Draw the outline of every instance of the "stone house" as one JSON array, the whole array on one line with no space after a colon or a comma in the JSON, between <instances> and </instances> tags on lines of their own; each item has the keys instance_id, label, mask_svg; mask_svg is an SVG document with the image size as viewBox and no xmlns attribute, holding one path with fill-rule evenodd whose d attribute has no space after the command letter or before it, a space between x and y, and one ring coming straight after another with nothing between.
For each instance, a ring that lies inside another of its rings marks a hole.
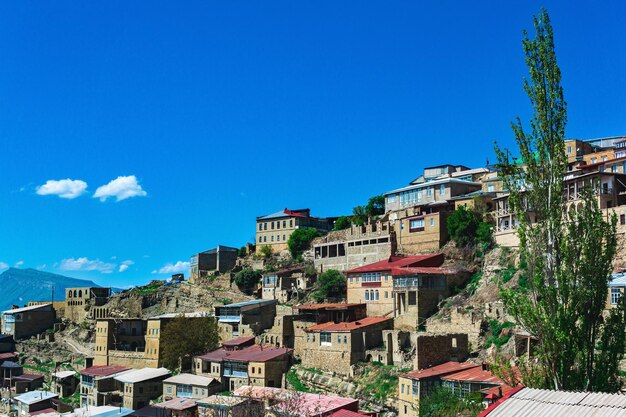
<instances>
[{"instance_id":1,"label":"stone house","mask_svg":"<svg viewBox=\"0 0 626 417\"><path fill-rule=\"evenodd\" d=\"M78 287L76 288L67 288L65 292L65 298L64 317L69 320L75 323L80 323L89 318L98 318L91 315L91 308L104 306L108 301L111 294L111 288L93 287Z\"/></svg>"},{"instance_id":2,"label":"stone house","mask_svg":"<svg viewBox=\"0 0 626 417\"><path fill-rule=\"evenodd\" d=\"M342 322L338 323L330 322L314 325L305 329L306 337L304 350L302 356L302 365L305 367L319 369L346 375L351 375L352 365L367 360L366 351L383 345L383 331L393 329L393 319L381 317L367 317L353 322Z\"/></svg>"},{"instance_id":3,"label":"stone house","mask_svg":"<svg viewBox=\"0 0 626 417\"><path fill-rule=\"evenodd\" d=\"M34 391L25 393L14 398L13 400L16 406L18 417L26 417L40 413L45 410L55 411L53 401L58 399L58 395L54 393L46 391Z\"/></svg>"},{"instance_id":4,"label":"stone house","mask_svg":"<svg viewBox=\"0 0 626 417\"><path fill-rule=\"evenodd\" d=\"M236 248L219 245L217 247L191 256L190 261L190 272L189 281L193 283L197 281L200 278L206 277L215 272L223 273L232 270L236 264L238 253L238 249Z\"/></svg>"},{"instance_id":5,"label":"stone house","mask_svg":"<svg viewBox=\"0 0 626 417\"><path fill-rule=\"evenodd\" d=\"M155 414L158 415L164 414L164 417L198 417L198 407L195 399L187 398L172 398L174 399L163 401L165 402L154 404L153 406L156 410ZM145 408L141 410L147 409ZM161 412L165 411L165 413Z\"/></svg>"},{"instance_id":6,"label":"stone house","mask_svg":"<svg viewBox=\"0 0 626 417\"><path fill-rule=\"evenodd\" d=\"M75 371L71 371L61 371L55 372L51 374L52 379L51 384L51 391L58 394L60 398L68 397L74 394L77 388L79 380L78 379Z\"/></svg>"},{"instance_id":7,"label":"stone house","mask_svg":"<svg viewBox=\"0 0 626 417\"><path fill-rule=\"evenodd\" d=\"M241 386L247 385L267 387L279 387L283 385L283 379L292 362L292 349L271 346L251 345L247 341L243 340L235 346L224 345L219 349L194 358L194 373L210 378L214 378L220 381L224 389L232 391Z\"/></svg>"},{"instance_id":8,"label":"stone house","mask_svg":"<svg viewBox=\"0 0 626 417\"><path fill-rule=\"evenodd\" d=\"M81 407L111 405L109 404L121 405L122 399L120 392L121 386L114 378L120 374L129 371L129 368L121 366L92 366L81 371L79 388L80 392L80 403Z\"/></svg>"},{"instance_id":9,"label":"stone house","mask_svg":"<svg viewBox=\"0 0 626 417\"><path fill-rule=\"evenodd\" d=\"M118 365L130 368L141 368L146 367L157 368L162 366L161 345L163 328L172 320L181 315L174 313L169 313L147 319L101 319L96 322L96 335L94 357L94 365L104 366L111 365ZM183 316L186 320L193 320L206 317L208 313L204 312L184 313Z\"/></svg>"},{"instance_id":10,"label":"stone house","mask_svg":"<svg viewBox=\"0 0 626 417\"><path fill-rule=\"evenodd\" d=\"M169 369L161 368L144 368L130 371L120 374L114 377L115 380L121 383L122 399L122 404L124 408L136 410L149 405L150 401L159 398L163 393L163 380L167 379L170 375Z\"/></svg>"},{"instance_id":11,"label":"stone house","mask_svg":"<svg viewBox=\"0 0 626 417\"><path fill-rule=\"evenodd\" d=\"M210 377L206 377L199 375L182 373L171 377L163 381L163 399L167 401L176 398L181 398L200 399L216 393L222 389L222 385L217 379Z\"/></svg>"},{"instance_id":12,"label":"stone house","mask_svg":"<svg viewBox=\"0 0 626 417\"><path fill-rule=\"evenodd\" d=\"M11 382L13 386L16 393L18 394L36 390L42 388L44 384L44 375L40 374L31 374L23 373L19 375L12 378Z\"/></svg>"},{"instance_id":13,"label":"stone house","mask_svg":"<svg viewBox=\"0 0 626 417\"><path fill-rule=\"evenodd\" d=\"M198 417L241 417L264 416L264 406L262 402L243 396L237 396L214 395L197 401L198 411Z\"/></svg>"},{"instance_id":14,"label":"stone house","mask_svg":"<svg viewBox=\"0 0 626 417\"><path fill-rule=\"evenodd\" d=\"M16 340L25 339L43 332L53 327L56 317L52 304L42 304L8 310L2 312L2 317L0 331L5 334L11 335Z\"/></svg>"},{"instance_id":15,"label":"stone house","mask_svg":"<svg viewBox=\"0 0 626 417\"><path fill-rule=\"evenodd\" d=\"M270 246L274 252L278 252L288 249L287 243L291 234L297 229L302 228L312 228L316 229L322 233L326 233L333 229L335 218L322 218L312 217L308 208L304 209L290 210L286 208L285 209L265 216L260 216L256 218L256 244L257 248L264 246Z\"/></svg>"},{"instance_id":16,"label":"stone house","mask_svg":"<svg viewBox=\"0 0 626 417\"><path fill-rule=\"evenodd\" d=\"M437 304L443 299L449 296L452 287L460 285L467 277L465 271L452 271L441 267L444 261L444 254L432 254L403 257L390 257L389 259L347 271L347 298L349 303L366 303L368 316L385 316L396 317L396 325L405 325L414 329L436 310Z\"/></svg>"},{"instance_id":17,"label":"stone house","mask_svg":"<svg viewBox=\"0 0 626 417\"><path fill-rule=\"evenodd\" d=\"M255 336L259 334L263 331L272 327L276 313L277 300L264 300L254 300L215 307L215 315L218 319L218 327L221 340L227 341L240 336Z\"/></svg>"},{"instance_id":18,"label":"stone house","mask_svg":"<svg viewBox=\"0 0 626 417\"><path fill-rule=\"evenodd\" d=\"M263 274L262 281L261 298L265 300L276 300L281 303L285 303L289 301L293 298L297 298L297 294L311 287L313 281L305 275L302 267L297 267L274 272L267 272Z\"/></svg>"},{"instance_id":19,"label":"stone house","mask_svg":"<svg viewBox=\"0 0 626 417\"><path fill-rule=\"evenodd\" d=\"M406 373L399 376L398 385L398 403L397 408L399 417L418 417L419 403L420 398L424 397L441 385L441 377L462 371L482 367L480 365L464 362L456 362L452 361L428 368Z\"/></svg>"},{"instance_id":20,"label":"stone house","mask_svg":"<svg viewBox=\"0 0 626 417\"><path fill-rule=\"evenodd\" d=\"M344 271L382 260L396 253L396 237L386 215L381 219L359 226L353 225L348 229L337 231L333 231L324 236L314 239L312 243L315 269L320 273L330 269Z\"/></svg>"}]
</instances>

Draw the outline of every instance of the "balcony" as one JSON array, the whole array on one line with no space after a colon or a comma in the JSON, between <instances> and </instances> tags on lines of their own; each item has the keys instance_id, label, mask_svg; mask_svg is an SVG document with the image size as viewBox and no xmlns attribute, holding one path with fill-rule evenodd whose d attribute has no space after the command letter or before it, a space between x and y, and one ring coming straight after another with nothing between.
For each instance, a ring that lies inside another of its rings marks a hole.
<instances>
[{"instance_id":1,"label":"balcony","mask_svg":"<svg viewBox=\"0 0 626 417\"><path fill-rule=\"evenodd\" d=\"M218 316L218 318L219 322L238 323L241 321L241 316L237 315L238 316L230 315L221 315L223 316Z\"/></svg>"},{"instance_id":2,"label":"balcony","mask_svg":"<svg viewBox=\"0 0 626 417\"><path fill-rule=\"evenodd\" d=\"M223 375L226 377L244 378L248 378L248 374L247 371L239 371L227 369L224 369L224 371Z\"/></svg>"}]
</instances>

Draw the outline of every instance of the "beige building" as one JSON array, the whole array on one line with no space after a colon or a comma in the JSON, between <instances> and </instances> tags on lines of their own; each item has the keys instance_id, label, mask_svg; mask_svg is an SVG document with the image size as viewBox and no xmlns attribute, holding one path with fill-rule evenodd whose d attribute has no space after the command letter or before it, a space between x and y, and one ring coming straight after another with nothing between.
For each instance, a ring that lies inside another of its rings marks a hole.
<instances>
[{"instance_id":1,"label":"beige building","mask_svg":"<svg viewBox=\"0 0 626 417\"><path fill-rule=\"evenodd\" d=\"M218 392L222 389L222 385L217 379L200 375L182 373L163 380L163 399L167 401L176 398L180 398L201 399Z\"/></svg>"},{"instance_id":2,"label":"beige building","mask_svg":"<svg viewBox=\"0 0 626 417\"><path fill-rule=\"evenodd\" d=\"M351 375L352 365L366 360L367 356L366 351L383 345L383 330L389 330L393 328L393 319L380 317L368 317L352 322L342 322L338 323L330 322L315 325L305 329L306 336L305 347L302 357L302 366L309 368L314 368L346 375Z\"/></svg>"},{"instance_id":3,"label":"beige building","mask_svg":"<svg viewBox=\"0 0 626 417\"><path fill-rule=\"evenodd\" d=\"M294 230L301 228L312 228L316 229L322 233L332 230L334 223L334 218L322 218L312 217L308 208L304 209L290 210L286 208L284 210L271 214L257 217L256 222L256 241L257 249L263 246L269 246L276 252L288 249L287 244L289 237Z\"/></svg>"},{"instance_id":4,"label":"beige building","mask_svg":"<svg viewBox=\"0 0 626 417\"><path fill-rule=\"evenodd\" d=\"M55 312L51 304L43 304L26 307L16 308L2 312L2 316L0 329L0 333L11 335L16 340L25 339L43 332L53 327L55 320Z\"/></svg>"},{"instance_id":5,"label":"beige building","mask_svg":"<svg viewBox=\"0 0 626 417\"><path fill-rule=\"evenodd\" d=\"M132 368L158 368L162 366L161 349L161 340L162 332L167 323L179 316L174 313L170 313L148 319L105 319L96 321L96 334L94 358L94 365L105 366L117 365ZM185 319L192 320L208 316L206 312L184 313Z\"/></svg>"},{"instance_id":6,"label":"beige building","mask_svg":"<svg viewBox=\"0 0 626 417\"><path fill-rule=\"evenodd\" d=\"M113 378L129 370L129 368L122 366L92 366L81 371L79 388L80 396L80 403L81 407L91 407L109 405L121 406L122 402L121 388L121 384Z\"/></svg>"},{"instance_id":7,"label":"beige building","mask_svg":"<svg viewBox=\"0 0 626 417\"><path fill-rule=\"evenodd\" d=\"M163 381L170 376L170 372L164 368L144 368L142 369L137 369L117 375L114 379L121 383L122 399L122 407L134 410L138 410L150 404L150 401L157 399L163 394Z\"/></svg>"},{"instance_id":8,"label":"beige building","mask_svg":"<svg viewBox=\"0 0 626 417\"><path fill-rule=\"evenodd\" d=\"M226 341L242 336L254 336L258 335L265 330L271 328L273 325L276 314L276 307L277 301L273 299L267 300L254 300L215 307L215 315L218 319L218 327L221 340Z\"/></svg>"},{"instance_id":9,"label":"beige building","mask_svg":"<svg viewBox=\"0 0 626 417\"><path fill-rule=\"evenodd\" d=\"M272 272L267 272L263 274L261 295L263 300L275 300L281 303L286 303L299 294L311 287L313 283L311 278L306 276L302 268L298 267Z\"/></svg>"},{"instance_id":10,"label":"beige building","mask_svg":"<svg viewBox=\"0 0 626 417\"><path fill-rule=\"evenodd\" d=\"M69 320L75 323L80 323L88 318L93 319L101 317L93 317L90 313L91 307L100 307L106 304L111 294L111 288L91 287L78 287L76 288L67 288L65 294L65 304L64 317Z\"/></svg>"}]
</instances>

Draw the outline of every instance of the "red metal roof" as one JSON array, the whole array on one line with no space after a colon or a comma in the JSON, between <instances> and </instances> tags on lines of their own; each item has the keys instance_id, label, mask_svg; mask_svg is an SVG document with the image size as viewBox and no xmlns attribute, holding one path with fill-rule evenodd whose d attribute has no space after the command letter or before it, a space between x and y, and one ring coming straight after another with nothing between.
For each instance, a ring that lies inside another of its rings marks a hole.
<instances>
[{"instance_id":1,"label":"red metal roof","mask_svg":"<svg viewBox=\"0 0 626 417\"><path fill-rule=\"evenodd\" d=\"M180 411L196 407L197 405L195 399L183 398L174 398L174 399L160 403L154 404L155 407L168 409L171 410L175 410Z\"/></svg>"},{"instance_id":2,"label":"red metal roof","mask_svg":"<svg viewBox=\"0 0 626 417\"><path fill-rule=\"evenodd\" d=\"M286 354L290 353L293 349L272 347L264 347L257 345L253 345L240 350L228 351L221 348L217 350L201 356L199 358L206 361L215 362L221 362L225 360L231 361L250 362L264 362L272 360Z\"/></svg>"},{"instance_id":3,"label":"red metal roof","mask_svg":"<svg viewBox=\"0 0 626 417\"><path fill-rule=\"evenodd\" d=\"M81 371L81 374L91 376L100 377L105 376L109 376L128 370L129 368L122 366L92 366Z\"/></svg>"},{"instance_id":4,"label":"red metal roof","mask_svg":"<svg viewBox=\"0 0 626 417\"><path fill-rule=\"evenodd\" d=\"M329 332L350 331L359 329L373 325L394 320L386 317L368 317L352 322L339 322L341 323L328 322L314 325L304 330L316 332L320 331Z\"/></svg>"},{"instance_id":5,"label":"red metal roof","mask_svg":"<svg viewBox=\"0 0 626 417\"><path fill-rule=\"evenodd\" d=\"M314 303L305 304L299 305L293 307L294 309L303 310L314 310L327 309L332 310L347 309L352 307L363 306L367 306L363 303L319 303L321 304Z\"/></svg>"},{"instance_id":6,"label":"red metal roof","mask_svg":"<svg viewBox=\"0 0 626 417\"><path fill-rule=\"evenodd\" d=\"M329 417L358 417L371 416L375 414L359 411L357 412L345 409L341 409L341 410L333 412Z\"/></svg>"},{"instance_id":7,"label":"red metal roof","mask_svg":"<svg viewBox=\"0 0 626 417\"><path fill-rule=\"evenodd\" d=\"M431 254L402 257L392 256L389 259L377 262L357 268L347 271L347 273L378 272L379 271L389 271L395 268L416 267L438 267L442 265L444 260L444 255L440 253L441 254Z\"/></svg>"},{"instance_id":8,"label":"red metal roof","mask_svg":"<svg viewBox=\"0 0 626 417\"><path fill-rule=\"evenodd\" d=\"M52 408L46 408L46 409L35 411L34 411L27 413L31 416L35 416L45 414L51 414L53 413L58 414L58 412L56 409Z\"/></svg>"},{"instance_id":9,"label":"red metal roof","mask_svg":"<svg viewBox=\"0 0 626 417\"><path fill-rule=\"evenodd\" d=\"M295 217L300 217L304 218L307 217L303 214L297 211L287 209L286 207L284 210L284 214Z\"/></svg>"},{"instance_id":10,"label":"red metal roof","mask_svg":"<svg viewBox=\"0 0 626 417\"><path fill-rule=\"evenodd\" d=\"M480 367L476 367L441 377L441 379L445 380L463 382L480 382L496 384L502 385L506 382L489 371L483 369L481 365Z\"/></svg>"},{"instance_id":11,"label":"red metal roof","mask_svg":"<svg viewBox=\"0 0 626 417\"><path fill-rule=\"evenodd\" d=\"M253 336L245 336L237 338L222 343L223 346L233 347L236 346L244 345L255 339L255 337Z\"/></svg>"},{"instance_id":12,"label":"red metal roof","mask_svg":"<svg viewBox=\"0 0 626 417\"><path fill-rule=\"evenodd\" d=\"M18 354L15 352L8 352L6 353L0 353L0 362L4 360L9 360L14 359L18 357Z\"/></svg>"},{"instance_id":13,"label":"red metal roof","mask_svg":"<svg viewBox=\"0 0 626 417\"><path fill-rule=\"evenodd\" d=\"M449 269L437 267L405 267L403 268L394 268L391 270L393 276L406 275L423 274L444 275L453 273L453 271Z\"/></svg>"},{"instance_id":14,"label":"red metal roof","mask_svg":"<svg viewBox=\"0 0 626 417\"><path fill-rule=\"evenodd\" d=\"M467 362L447 362L442 364L428 368L416 371L412 371L407 373L401 376L413 379L420 379L433 377L456 373L463 370L474 368L481 368L483 366Z\"/></svg>"},{"instance_id":15,"label":"red metal roof","mask_svg":"<svg viewBox=\"0 0 626 417\"><path fill-rule=\"evenodd\" d=\"M494 400L500 398L504 396L509 392L514 389L514 388L506 384L504 384L482 390L483 393L486 394L485 399L490 400Z\"/></svg>"}]
</instances>

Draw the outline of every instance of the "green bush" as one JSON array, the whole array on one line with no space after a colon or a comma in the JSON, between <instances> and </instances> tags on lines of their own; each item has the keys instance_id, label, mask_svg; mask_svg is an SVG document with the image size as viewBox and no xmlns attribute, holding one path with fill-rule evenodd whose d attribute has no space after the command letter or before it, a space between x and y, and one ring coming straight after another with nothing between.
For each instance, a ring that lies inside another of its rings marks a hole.
<instances>
[{"instance_id":1,"label":"green bush","mask_svg":"<svg viewBox=\"0 0 626 417\"><path fill-rule=\"evenodd\" d=\"M502 336L501 338L500 334L504 328L510 328L514 326L514 324L508 321L501 323L497 320L493 319L489 321L489 329L491 336L486 340L485 344L485 348L489 348L492 344L499 348L506 344L510 340L510 335Z\"/></svg>"},{"instance_id":2,"label":"green bush","mask_svg":"<svg viewBox=\"0 0 626 417\"><path fill-rule=\"evenodd\" d=\"M290 252L293 259L297 259L301 257L302 253L309 248L312 240L320 235L319 231L315 229L311 228L304 228L302 229L297 229L291 234L287 243Z\"/></svg>"},{"instance_id":3,"label":"green bush","mask_svg":"<svg viewBox=\"0 0 626 417\"><path fill-rule=\"evenodd\" d=\"M492 233L492 228L490 224L482 221L482 215L478 212L474 210L468 209L464 206L459 206L447 219L447 228L450 238L459 246L464 246L473 245L477 243L481 243L487 246L491 245L493 240Z\"/></svg>"},{"instance_id":4,"label":"green bush","mask_svg":"<svg viewBox=\"0 0 626 417\"><path fill-rule=\"evenodd\" d=\"M261 279L261 273L258 271L250 269L243 269L236 274L234 280L235 284L239 287L239 289L245 292L249 292L255 289L255 288Z\"/></svg>"},{"instance_id":5,"label":"green bush","mask_svg":"<svg viewBox=\"0 0 626 417\"><path fill-rule=\"evenodd\" d=\"M346 290L346 279L340 271L330 269L320 274L317 281L319 288L312 295L317 302L321 302L328 298L341 299L345 298Z\"/></svg>"},{"instance_id":6,"label":"green bush","mask_svg":"<svg viewBox=\"0 0 626 417\"><path fill-rule=\"evenodd\" d=\"M341 216L335 221L333 230L337 231L339 230L343 230L351 227L351 222L350 217L345 216Z\"/></svg>"}]
</instances>

